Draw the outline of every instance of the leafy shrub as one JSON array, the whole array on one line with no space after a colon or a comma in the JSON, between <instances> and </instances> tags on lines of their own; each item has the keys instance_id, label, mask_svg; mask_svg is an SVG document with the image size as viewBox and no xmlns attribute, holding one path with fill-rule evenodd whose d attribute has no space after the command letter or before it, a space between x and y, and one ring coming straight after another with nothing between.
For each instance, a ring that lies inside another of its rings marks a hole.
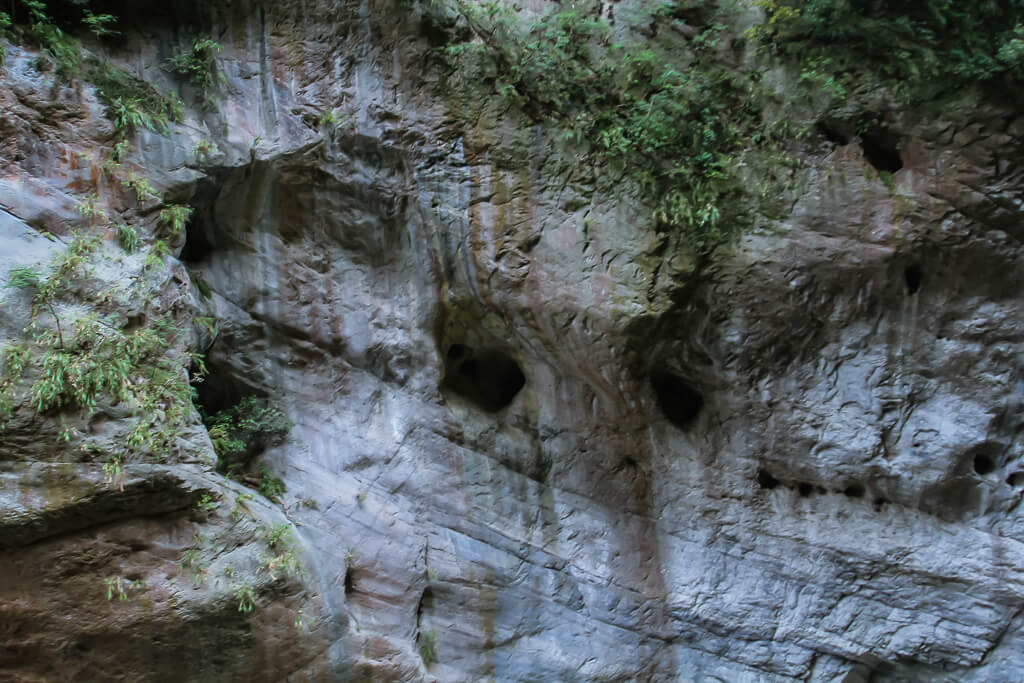
<instances>
[{"instance_id":1,"label":"leafy shrub","mask_svg":"<svg viewBox=\"0 0 1024 683\"><path fill-rule=\"evenodd\" d=\"M264 540L271 549L275 548L278 544L285 543L290 535L291 529L289 524L283 523L264 530Z\"/></svg>"},{"instance_id":2,"label":"leafy shrub","mask_svg":"<svg viewBox=\"0 0 1024 683\"><path fill-rule=\"evenodd\" d=\"M69 292L72 279L85 271L88 259L99 244L98 238L77 235L49 266L46 275L39 268L19 268L12 272L11 285L34 289L33 322L26 331L26 337L21 343L6 349L0 388L0 425L5 422L20 390L25 400L40 414L78 410L85 416L93 414L101 397L129 405L137 419L125 442L124 450L111 458L103 467L109 483L124 483L123 463L133 455L147 453L160 457L169 452L177 432L192 413L193 390L179 360L167 355L179 333L178 326L166 318L158 318L129 331L116 315L101 315L96 311L75 314L63 322L54 304ZM54 316L56 332L37 324L36 318L43 307Z\"/></svg>"},{"instance_id":3,"label":"leafy shrub","mask_svg":"<svg viewBox=\"0 0 1024 683\"><path fill-rule=\"evenodd\" d=\"M187 206L175 204L168 204L160 211L159 220L160 224L169 227L172 234L176 235L181 233L185 230L187 223L193 212L192 208Z\"/></svg>"},{"instance_id":4,"label":"leafy shrub","mask_svg":"<svg viewBox=\"0 0 1024 683\"><path fill-rule=\"evenodd\" d=\"M237 405L229 409L221 411L206 420L207 427L218 459L217 471L229 474L236 474L247 465L250 460L268 447L281 443L293 425L279 409L253 396L244 399Z\"/></svg>"},{"instance_id":5,"label":"leafy shrub","mask_svg":"<svg viewBox=\"0 0 1024 683\"><path fill-rule=\"evenodd\" d=\"M129 580L119 576L115 577L109 577L104 580L108 602L117 597L119 601L127 601L130 599L129 592L138 587L138 582Z\"/></svg>"},{"instance_id":6,"label":"leafy shrub","mask_svg":"<svg viewBox=\"0 0 1024 683\"><path fill-rule=\"evenodd\" d=\"M152 85L105 61L89 60L86 65L85 74L87 79L95 85L98 99L106 106L106 116L113 121L120 140L133 134L142 126L162 134L167 134L169 122L181 122L184 107L175 94L163 95Z\"/></svg>"},{"instance_id":7,"label":"leafy shrub","mask_svg":"<svg viewBox=\"0 0 1024 683\"><path fill-rule=\"evenodd\" d=\"M495 92L534 118L565 126L568 138L588 144L597 161L614 163L639 183L655 206L654 217L662 230L681 232L694 252L707 252L730 237L746 221L743 189L732 168L742 165L736 157L753 142L769 140L761 120L756 73L748 77L715 62L712 48L724 27L713 21L691 45L690 59L674 60L644 44L609 44L610 26L580 10L553 12L526 29L521 28L513 12L495 3L482 4L456 0L453 7L469 29L470 40L456 30L442 54L467 83L492 82Z\"/></svg>"},{"instance_id":8,"label":"leafy shrub","mask_svg":"<svg viewBox=\"0 0 1024 683\"><path fill-rule=\"evenodd\" d=\"M0 11L0 42L7 36L9 28L11 27L12 23L10 16L7 12ZM6 56L2 43L0 43L0 66L3 66Z\"/></svg>"},{"instance_id":9,"label":"leafy shrub","mask_svg":"<svg viewBox=\"0 0 1024 683\"><path fill-rule=\"evenodd\" d=\"M205 93L216 85L220 79L217 66L216 56L222 49L221 45L209 37L198 37L193 40L191 47L179 53L168 60L167 65L172 72L184 77Z\"/></svg>"},{"instance_id":10,"label":"leafy shrub","mask_svg":"<svg viewBox=\"0 0 1024 683\"><path fill-rule=\"evenodd\" d=\"M126 252L133 252L138 248L140 241L138 234L135 228L126 224L118 224L116 227L116 234L118 242Z\"/></svg>"},{"instance_id":11,"label":"leafy shrub","mask_svg":"<svg viewBox=\"0 0 1024 683\"><path fill-rule=\"evenodd\" d=\"M82 22L96 37L100 38L118 35L118 32L110 27L117 22L117 18L113 15L109 14L101 14L97 15L87 8L83 8L83 13Z\"/></svg>"},{"instance_id":12,"label":"leafy shrub","mask_svg":"<svg viewBox=\"0 0 1024 683\"><path fill-rule=\"evenodd\" d=\"M1017 0L988 0L984 2L953 2L946 0L795 0L784 2L760 0L756 3L766 12L766 23L751 34L779 54L830 60L834 72L838 74L872 73L904 91L936 83L956 87L966 82L990 80L1001 76L1022 77L1016 57L1018 30L1024 20L1024 6Z\"/></svg>"},{"instance_id":13,"label":"leafy shrub","mask_svg":"<svg viewBox=\"0 0 1024 683\"><path fill-rule=\"evenodd\" d=\"M23 35L42 50L42 55L36 61L36 65L42 69L49 68L51 61L59 78L72 81L79 73L81 62L78 43L55 23L47 13L46 3L41 0L21 0L28 13L28 22L23 28Z\"/></svg>"},{"instance_id":14,"label":"leafy shrub","mask_svg":"<svg viewBox=\"0 0 1024 683\"><path fill-rule=\"evenodd\" d=\"M256 594L250 583L247 581L235 586L234 591L235 598L238 602L238 611L242 613L248 613L252 611L255 605Z\"/></svg>"},{"instance_id":15,"label":"leafy shrub","mask_svg":"<svg viewBox=\"0 0 1024 683\"><path fill-rule=\"evenodd\" d=\"M285 485L282 479L273 475L270 471L265 468L260 468L258 488L259 493L268 499L276 502L286 491Z\"/></svg>"}]
</instances>

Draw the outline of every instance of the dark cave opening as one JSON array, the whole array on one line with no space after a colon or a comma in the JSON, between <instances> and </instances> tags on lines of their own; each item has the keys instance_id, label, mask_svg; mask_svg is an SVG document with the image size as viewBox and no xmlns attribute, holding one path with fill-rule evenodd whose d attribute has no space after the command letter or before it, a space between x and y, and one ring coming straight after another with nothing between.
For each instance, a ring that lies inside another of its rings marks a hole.
<instances>
[{"instance_id":1,"label":"dark cave opening","mask_svg":"<svg viewBox=\"0 0 1024 683\"><path fill-rule=\"evenodd\" d=\"M798 494L802 497L810 497L814 492L814 487L811 483L801 482L798 486Z\"/></svg>"},{"instance_id":2,"label":"dark cave opening","mask_svg":"<svg viewBox=\"0 0 1024 683\"><path fill-rule=\"evenodd\" d=\"M1024 486L1024 471L1018 471L1009 475L1006 481L1007 484L1014 487L1019 487Z\"/></svg>"},{"instance_id":3,"label":"dark cave opening","mask_svg":"<svg viewBox=\"0 0 1024 683\"><path fill-rule=\"evenodd\" d=\"M908 295L914 295L920 290L923 278L923 270L919 263L913 263L906 266L904 270L904 277L907 289Z\"/></svg>"},{"instance_id":4,"label":"dark cave opening","mask_svg":"<svg viewBox=\"0 0 1024 683\"><path fill-rule=\"evenodd\" d=\"M861 144L865 159L877 170L881 172L894 173L903 168L903 161L898 149L898 140L896 136L883 129L873 129L861 135Z\"/></svg>"},{"instance_id":5,"label":"dark cave opening","mask_svg":"<svg viewBox=\"0 0 1024 683\"><path fill-rule=\"evenodd\" d=\"M215 249L214 245L198 216L200 212L196 211L186 226L186 233L184 245L179 256L179 260L186 264L195 266L204 263Z\"/></svg>"},{"instance_id":6,"label":"dark cave opening","mask_svg":"<svg viewBox=\"0 0 1024 683\"><path fill-rule=\"evenodd\" d=\"M198 266L208 261L213 253L218 249L218 234L214 212L214 206L222 188L218 184L210 180L204 180L198 184L190 204L192 213L185 229L185 242L178 259L189 266Z\"/></svg>"},{"instance_id":7,"label":"dark cave opening","mask_svg":"<svg viewBox=\"0 0 1024 683\"><path fill-rule=\"evenodd\" d=\"M666 418L675 426L684 431L690 430L704 406L704 399L701 393L685 379L672 371L662 368L657 368L650 373L650 382L659 407Z\"/></svg>"},{"instance_id":8,"label":"dark cave opening","mask_svg":"<svg viewBox=\"0 0 1024 683\"><path fill-rule=\"evenodd\" d=\"M861 498L865 495L866 491L864 486L858 483L853 483L843 489L843 494L848 497L857 499Z\"/></svg>"},{"instance_id":9,"label":"dark cave opening","mask_svg":"<svg viewBox=\"0 0 1024 683\"><path fill-rule=\"evenodd\" d=\"M246 397L261 395L255 389L236 379L230 371L212 358L206 361L207 374L201 382L194 383L196 394L196 403L199 407L204 418L211 417L222 411L227 410L237 405Z\"/></svg>"},{"instance_id":10,"label":"dark cave opening","mask_svg":"<svg viewBox=\"0 0 1024 683\"><path fill-rule=\"evenodd\" d=\"M820 122L817 128L827 141L837 146L845 146L850 143L851 137L848 131L843 129L846 127L833 122Z\"/></svg>"},{"instance_id":11,"label":"dark cave opening","mask_svg":"<svg viewBox=\"0 0 1024 683\"><path fill-rule=\"evenodd\" d=\"M526 384L526 377L517 362L509 355L496 349L476 349L460 344L453 344L447 351L443 386L487 412L498 412L509 405Z\"/></svg>"},{"instance_id":12,"label":"dark cave opening","mask_svg":"<svg viewBox=\"0 0 1024 683\"><path fill-rule=\"evenodd\" d=\"M986 453L978 453L973 456L972 464L973 470L979 475L986 475L994 471L996 467L996 464L992 457Z\"/></svg>"},{"instance_id":13,"label":"dark cave opening","mask_svg":"<svg viewBox=\"0 0 1024 683\"><path fill-rule=\"evenodd\" d=\"M757 471L757 482L760 488L763 489L770 490L776 488L780 482L768 471L762 468Z\"/></svg>"}]
</instances>

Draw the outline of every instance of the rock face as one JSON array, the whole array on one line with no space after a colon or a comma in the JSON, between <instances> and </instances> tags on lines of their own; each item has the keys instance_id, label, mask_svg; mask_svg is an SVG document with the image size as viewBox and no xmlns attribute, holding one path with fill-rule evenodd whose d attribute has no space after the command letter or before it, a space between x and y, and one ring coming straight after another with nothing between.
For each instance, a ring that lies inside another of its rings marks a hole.
<instances>
[{"instance_id":1,"label":"rock face","mask_svg":"<svg viewBox=\"0 0 1024 683\"><path fill-rule=\"evenodd\" d=\"M157 301L192 330L181 345L206 352L210 375L199 388L199 401L212 413L252 394L273 399L295 424L285 442L264 452L258 464L280 475L288 487L279 507L211 471L212 450L197 415L171 462L128 464L121 482L106 483L99 464L57 438L59 421L19 406L0 446L0 668L3 680L761 681L1014 680L1024 665L1024 461L1024 227L1020 112L975 102L937 117L880 107L877 130L849 138L824 131L801 151L796 199L784 220L764 219L699 274L651 225L641 195L534 123L443 93L431 64L422 8L386 3L254 3L241 0L202 9L121 10L129 30L110 58L165 90L182 86L160 67L187 35L215 34L224 78L213 108L191 107L167 137L143 130L128 159L161 193L196 209L172 259L146 277ZM63 85L32 66L33 50L9 44L0 97L0 280L12 266L44 258L73 226L88 228L74 198L95 192L110 210L155 224L154 206L135 203L99 170L113 133L92 87ZM110 405L86 427L98 449L117 450L127 415ZM288 523L299 574L275 573L269 530ZM6 289L0 329L11 340L27 324L29 304L18 290ZM82 286L102 290L128 278L116 267L102 266ZM251 587L256 608L239 611Z\"/></svg>"}]
</instances>

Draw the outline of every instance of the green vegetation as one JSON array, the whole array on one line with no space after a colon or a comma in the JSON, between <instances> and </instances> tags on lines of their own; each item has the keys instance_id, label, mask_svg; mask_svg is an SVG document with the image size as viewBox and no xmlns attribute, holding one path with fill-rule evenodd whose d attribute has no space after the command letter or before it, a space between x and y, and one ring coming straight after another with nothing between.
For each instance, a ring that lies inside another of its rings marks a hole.
<instances>
[{"instance_id":1,"label":"green vegetation","mask_svg":"<svg viewBox=\"0 0 1024 683\"><path fill-rule=\"evenodd\" d=\"M202 512L209 512L219 507L219 502L215 500L208 494L203 493L197 503L197 509Z\"/></svg>"},{"instance_id":2,"label":"green vegetation","mask_svg":"<svg viewBox=\"0 0 1024 683\"><path fill-rule=\"evenodd\" d=\"M218 459L217 471L231 475L240 473L250 460L268 447L281 443L293 425L281 411L255 397L251 396L244 399L237 405L208 418L206 422Z\"/></svg>"},{"instance_id":3,"label":"green vegetation","mask_svg":"<svg viewBox=\"0 0 1024 683\"><path fill-rule=\"evenodd\" d=\"M264 529L263 534L264 539L268 546L272 549L281 544L285 543L290 535L291 530L289 524L283 523L270 528Z\"/></svg>"},{"instance_id":4,"label":"green vegetation","mask_svg":"<svg viewBox=\"0 0 1024 683\"><path fill-rule=\"evenodd\" d=\"M41 0L20 0L27 13L26 22L18 27L24 38L41 49L41 56L35 60L36 67L43 71L53 67L58 77L70 81L78 76L81 62L79 43L58 26L47 13L46 3Z\"/></svg>"},{"instance_id":5,"label":"green vegetation","mask_svg":"<svg viewBox=\"0 0 1024 683\"><path fill-rule=\"evenodd\" d=\"M174 93L163 95L150 84L105 61L89 60L86 67L85 77L96 86L98 98L107 108L107 116L113 120L120 136L124 137L141 126L163 134L167 134L169 122L181 122L183 115L183 105Z\"/></svg>"},{"instance_id":6,"label":"green vegetation","mask_svg":"<svg viewBox=\"0 0 1024 683\"><path fill-rule=\"evenodd\" d=\"M156 192L149 179L143 176L138 176L131 172L127 172L127 176L120 181L123 187L133 192L140 203L148 199L156 196Z\"/></svg>"},{"instance_id":7,"label":"green vegetation","mask_svg":"<svg viewBox=\"0 0 1024 683\"><path fill-rule=\"evenodd\" d=\"M844 83L853 84L859 76L869 73L905 95L924 87L956 89L966 84L1003 78L1016 81L1024 79L1024 6L1019 0L987 0L983 2L957 2L951 0L776 0L758 0L766 15L765 23L750 33L777 55L799 58Z\"/></svg>"},{"instance_id":8,"label":"green vegetation","mask_svg":"<svg viewBox=\"0 0 1024 683\"><path fill-rule=\"evenodd\" d=\"M280 497L286 492L286 488L282 479L273 475L274 474L265 468L260 468L258 488L259 493L268 499L275 502L279 502Z\"/></svg>"},{"instance_id":9,"label":"green vegetation","mask_svg":"<svg viewBox=\"0 0 1024 683\"><path fill-rule=\"evenodd\" d=\"M318 121L318 125L324 128L331 129L337 126L341 122L341 118L335 110L331 109L324 112L320 117Z\"/></svg>"},{"instance_id":10,"label":"green vegetation","mask_svg":"<svg viewBox=\"0 0 1024 683\"><path fill-rule=\"evenodd\" d=\"M772 130L761 117L762 93L757 72L741 73L719 62L716 51L723 26L711 14L683 54L652 41L612 44L610 27L596 16L595 8L577 3L576 9L551 13L525 28L513 11L503 5L457 0L451 8L459 16L450 42L442 51L454 74L460 74L464 84L489 83L495 93L534 119L561 126L570 140L588 144L594 161L624 172L641 186L654 206L654 216L660 230L682 233L693 252L704 253L727 241L750 220L743 185L735 170L743 165L741 155L747 150L772 147ZM662 6L662 13L675 12L676 4ZM651 24L651 16L637 21L637 25Z\"/></svg>"},{"instance_id":11,"label":"green vegetation","mask_svg":"<svg viewBox=\"0 0 1024 683\"><path fill-rule=\"evenodd\" d=\"M238 602L238 611L242 613L249 613L254 609L256 596L253 588L249 582L245 581L235 586L234 591L235 598Z\"/></svg>"},{"instance_id":12,"label":"green vegetation","mask_svg":"<svg viewBox=\"0 0 1024 683\"><path fill-rule=\"evenodd\" d=\"M428 665L437 661L436 654L436 633L433 630L420 632L420 638L419 649L423 662Z\"/></svg>"},{"instance_id":13,"label":"green vegetation","mask_svg":"<svg viewBox=\"0 0 1024 683\"><path fill-rule=\"evenodd\" d=\"M130 598L129 592L139 587L138 582L132 581L118 576L116 577L109 577L105 579L105 583L108 601L113 600L116 596L119 601L128 601Z\"/></svg>"},{"instance_id":14,"label":"green vegetation","mask_svg":"<svg viewBox=\"0 0 1024 683\"><path fill-rule=\"evenodd\" d=\"M223 79L218 70L216 58L218 53L222 50L222 46L211 38L202 36L194 39L191 46L168 60L167 65L168 69L178 75L186 78L205 95Z\"/></svg>"},{"instance_id":15,"label":"green vegetation","mask_svg":"<svg viewBox=\"0 0 1024 683\"><path fill-rule=\"evenodd\" d=\"M98 38L119 35L119 32L110 27L117 23L117 19L114 15L106 14L95 14L87 8L84 8L82 22L88 29L92 33Z\"/></svg>"},{"instance_id":16,"label":"green vegetation","mask_svg":"<svg viewBox=\"0 0 1024 683\"><path fill-rule=\"evenodd\" d=\"M9 34L9 30L12 24L10 15L6 12L0 10L0 42ZM3 66L5 62L6 56L5 50L1 42L0 45L0 66Z\"/></svg>"},{"instance_id":17,"label":"green vegetation","mask_svg":"<svg viewBox=\"0 0 1024 683\"><path fill-rule=\"evenodd\" d=\"M182 205L174 204L166 204L159 214L159 224L169 227L172 235L178 235L185 231L187 223L193 212L193 208Z\"/></svg>"},{"instance_id":18,"label":"green vegetation","mask_svg":"<svg viewBox=\"0 0 1024 683\"><path fill-rule=\"evenodd\" d=\"M191 417L193 390L182 368L186 358L176 358L168 354L181 331L169 318L155 318L144 325L128 329L106 294L75 296L77 306L62 314L57 306L74 291L73 282L87 274L89 261L100 247L98 237L76 235L62 252L45 269L33 266L11 269L8 285L33 291L32 321L23 340L5 348L0 389L0 426L5 425L14 406L25 400L37 413L62 415L77 410L84 419L95 412L101 399L130 406L137 421L126 439L124 450L110 456L103 468L109 482L123 486L125 461L145 454L159 459L169 453L179 428ZM54 320L53 329L41 324L39 316L45 309ZM65 430L64 438L69 440L72 430Z\"/></svg>"},{"instance_id":19,"label":"green vegetation","mask_svg":"<svg viewBox=\"0 0 1024 683\"><path fill-rule=\"evenodd\" d=\"M140 242L138 234L135 228L126 224L118 224L116 227L116 235L118 242L126 252L133 252L137 250Z\"/></svg>"},{"instance_id":20,"label":"green vegetation","mask_svg":"<svg viewBox=\"0 0 1024 683\"><path fill-rule=\"evenodd\" d=\"M195 144L194 153L197 161L207 158L219 152L216 144L206 139L201 139Z\"/></svg>"}]
</instances>

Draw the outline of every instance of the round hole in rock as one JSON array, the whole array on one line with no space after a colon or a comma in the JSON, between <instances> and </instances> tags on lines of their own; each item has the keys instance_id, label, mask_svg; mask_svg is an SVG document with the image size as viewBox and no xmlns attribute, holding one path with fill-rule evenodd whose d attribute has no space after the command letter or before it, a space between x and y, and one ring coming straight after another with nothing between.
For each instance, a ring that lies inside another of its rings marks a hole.
<instances>
[{"instance_id":1,"label":"round hole in rock","mask_svg":"<svg viewBox=\"0 0 1024 683\"><path fill-rule=\"evenodd\" d=\"M757 482L760 488L770 490L776 488L780 482L769 472L764 469L759 469L757 473Z\"/></svg>"},{"instance_id":2,"label":"round hole in rock","mask_svg":"<svg viewBox=\"0 0 1024 683\"><path fill-rule=\"evenodd\" d=\"M1006 482L1011 486L1015 487L1019 487L1024 486L1024 472L1018 471L1013 473L1007 478Z\"/></svg>"},{"instance_id":3,"label":"round hole in rock","mask_svg":"<svg viewBox=\"0 0 1024 683\"><path fill-rule=\"evenodd\" d=\"M985 453L978 453L973 457L972 464L974 471L979 475L986 475L994 471L996 467L995 462L992 457Z\"/></svg>"},{"instance_id":4,"label":"round hole in rock","mask_svg":"<svg viewBox=\"0 0 1024 683\"><path fill-rule=\"evenodd\" d=\"M496 412L508 406L526 383L526 378L517 362L510 355L495 349L474 349L461 344L452 344L446 355L446 370L443 385L447 388L488 412Z\"/></svg>"},{"instance_id":5,"label":"round hole in rock","mask_svg":"<svg viewBox=\"0 0 1024 683\"><path fill-rule=\"evenodd\" d=\"M650 376L650 381L656 397L658 405L665 417L674 425L684 431L689 431L704 405L703 396L689 382L673 372L663 369L655 369Z\"/></svg>"},{"instance_id":6,"label":"round hole in rock","mask_svg":"<svg viewBox=\"0 0 1024 683\"><path fill-rule=\"evenodd\" d=\"M801 497L807 497L811 496L814 491L814 486L809 483L804 482L799 484L798 488L798 492Z\"/></svg>"},{"instance_id":7,"label":"round hole in rock","mask_svg":"<svg viewBox=\"0 0 1024 683\"><path fill-rule=\"evenodd\" d=\"M904 276L908 294L913 295L919 291L922 283L923 273L921 266L917 262L907 266L904 271Z\"/></svg>"}]
</instances>

